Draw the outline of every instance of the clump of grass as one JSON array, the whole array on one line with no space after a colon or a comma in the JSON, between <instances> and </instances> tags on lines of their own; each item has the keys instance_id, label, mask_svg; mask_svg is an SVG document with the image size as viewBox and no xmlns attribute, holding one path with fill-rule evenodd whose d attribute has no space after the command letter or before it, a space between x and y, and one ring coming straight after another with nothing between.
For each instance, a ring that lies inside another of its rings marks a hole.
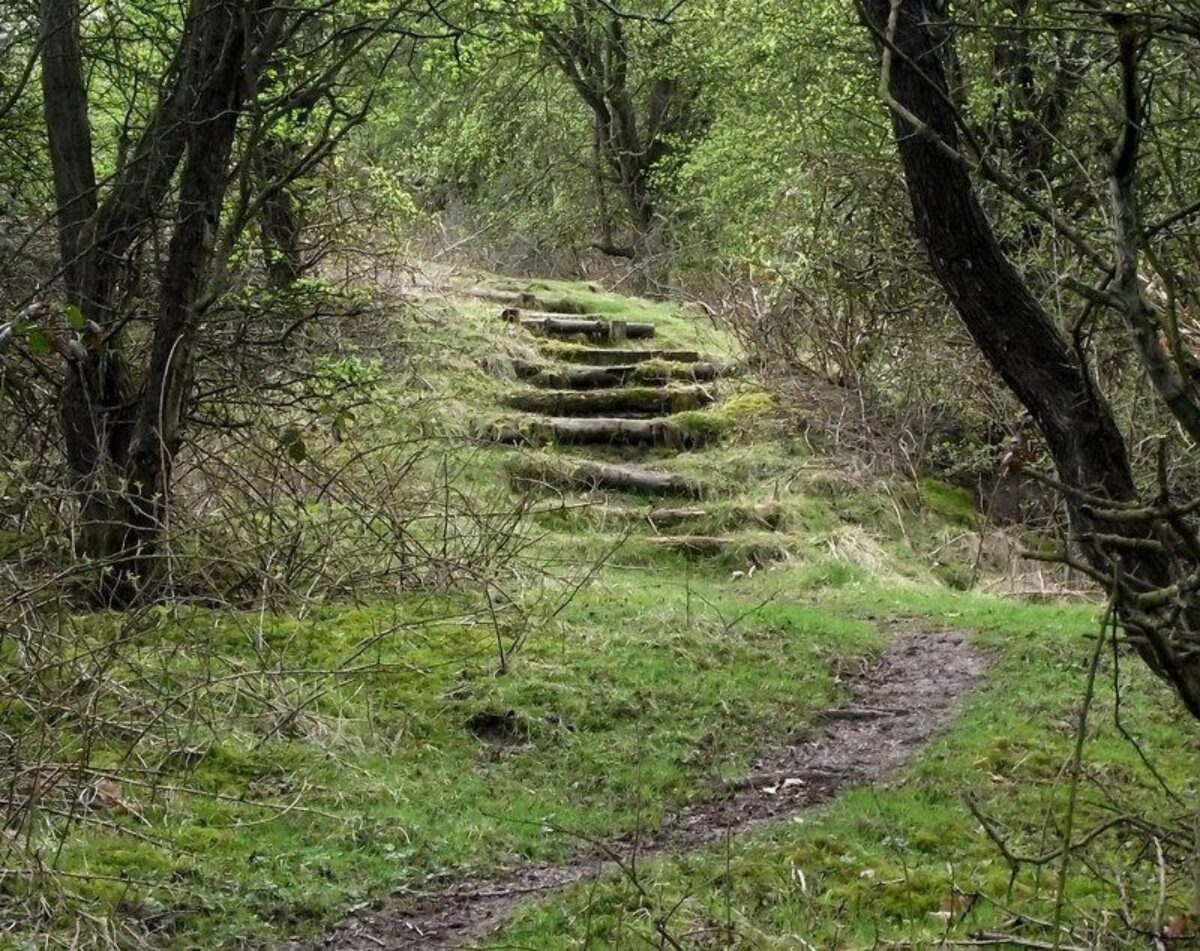
<instances>
[{"instance_id":1,"label":"clump of grass","mask_svg":"<svg viewBox=\"0 0 1200 951\"><path fill-rule=\"evenodd\" d=\"M683 437L683 442L692 444L713 442L734 432L747 437L756 422L771 412L776 402L770 394L760 391L737 393L722 401L713 408L676 414L672 419Z\"/></svg>"},{"instance_id":2,"label":"clump of grass","mask_svg":"<svg viewBox=\"0 0 1200 951\"><path fill-rule=\"evenodd\" d=\"M948 522L970 528L977 527L982 520L982 515L972 494L964 488L953 486L932 477L922 477L919 482L920 499L930 510Z\"/></svg>"}]
</instances>

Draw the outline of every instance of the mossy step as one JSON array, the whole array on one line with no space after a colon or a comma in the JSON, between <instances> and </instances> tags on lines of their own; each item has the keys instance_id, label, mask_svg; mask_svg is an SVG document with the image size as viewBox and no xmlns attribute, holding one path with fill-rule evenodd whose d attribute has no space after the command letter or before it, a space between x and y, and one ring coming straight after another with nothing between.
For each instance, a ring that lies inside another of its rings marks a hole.
<instances>
[{"instance_id":1,"label":"mossy step","mask_svg":"<svg viewBox=\"0 0 1200 951\"><path fill-rule=\"evenodd\" d=\"M521 379L538 388L581 390L607 389L627 385L663 387L674 382L710 382L722 375L722 368L712 363L677 364L664 361L647 361L643 363L607 366L599 365L558 365L540 362L518 360L513 362L514 373Z\"/></svg>"},{"instance_id":2,"label":"mossy step","mask_svg":"<svg viewBox=\"0 0 1200 951\"><path fill-rule=\"evenodd\" d=\"M491 422L485 436L495 442L512 445L597 445L631 447L662 447L682 450L698 448L716 439L720 432L720 425L706 426L703 412L688 412L675 415L645 419L633 419L617 417L595 417L587 418L536 416Z\"/></svg>"},{"instance_id":3,"label":"mossy step","mask_svg":"<svg viewBox=\"0 0 1200 951\"><path fill-rule=\"evenodd\" d=\"M526 412L547 414L554 417L659 416L700 409L713 403L715 398L711 390L698 386L659 388L636 387L585 391L563 390L531 390L510 394L502 398L503 405Z\"/></svg>"},{"instance_id":4,"label":"mossy step","mask_svg":"<svg viewBox=\"0 0 1200 951\"><path fill-rule=\"evenodd\" d=\"M586 306L579 301L565 297L554 297L527 291L506 291L482 286L468 287L464 293L477 298L498 303L508 307L549 312L565 313L575 315L586 313Z\"/></svg>"},{"instance_id":5,"label":"mossy step","mask_svg":"<svg viewBox=\"0 0 1200 951\"><path fill-rule=\"evenodd\" d=\"M502 313L502 318L534 333L562 337L584 336L597 341L620 342L629 339L650 339L656 334L653 323L632 322L600 315L584 317L566 314L531 312L523 311L517 308L506 308Z\"/></svg>"},{"instance_id":6,"label":"mossy step","mask_svg":"<svg viewBox=\"0 0 1200 951\"><path fill-rule=\"evenodd\" d=\"M692 364L713 362L704 358L698 351L678 349L646 349L577 347L561 346L556 347L548 346L543 349L547 355L561 362L602 366L614 366L643 363L650 361L659 361Z\"/></svg>"},{"instance_id":7,"label":"mossy step","mask_svg":"<svg viewBox=\"0 0 1200 951\"><path fill-rule=\"evenodd\" d=\"M643 540L652 546L692 557L711 558L729 558L748 562L761 567L787 559L789 555L788 546L781 540L765 536L729 535L665 535L648 537Z\"/></svg>"},{"instance_id":8,"label":"mossy step","mask_svg":"<svg viewBox=\"0 0 1200 951\"><path fill-rule=\"evenodd\" d=\"M520 489L545 488L583 492L608 491L630 492L656 496L670 496L701 499L708 494L707 487L700 481L675 473L632 464L617 464L562 457L555 458L523 456L506 464L506 472L513 486Z\"/></svg>"},{"instance_id":9,"label":"mossy step","mask_svg":"<svg viewBox=\"0 0 1200 951\"><path fill-rule=\"evenodd\" d=\"M602 520L610 520L632 524L646 524L655 529L677 528L683 525L704 523L711 530L754 526L761 529L778 530L784 523L784 514L781 506L773 502L747 505L730 504L717 506L708 505L668 506L645 508L606 506L593 510L593 515Z\"/></svg>"}]
</instances>

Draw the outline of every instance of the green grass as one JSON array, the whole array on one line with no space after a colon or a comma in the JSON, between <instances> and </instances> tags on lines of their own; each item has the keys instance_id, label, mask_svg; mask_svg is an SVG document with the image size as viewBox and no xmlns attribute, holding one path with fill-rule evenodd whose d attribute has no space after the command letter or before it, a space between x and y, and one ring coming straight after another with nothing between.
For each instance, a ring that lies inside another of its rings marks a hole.
<instances>
[{"instance_id":1,"label":"green grass","mask_svg":"<svg viewBox=\"0 0 1200 951\"><path fill-rule=\"evenodd\" d=\"M58 862L64 872L113 877L76 886L101 913L168 928L184 943L210 946L312 929L330 922L349 904L443 871L563 857L574 847L570 839L546 834L547 823L598 836L631 830L746 768L748 752L838 697L825 660L875 649L879 637L868 624L790 604L764 608L700 580L685 588L677 575L640 577L617 572L580 596L554 621L521 633L526 642L500 674L493 628L462 600L404 601L357 610L329 610L310 620L235 618L188 611L145 638L147 652L169 652L179 680L219 656L223 665L249 664L251 643L294 670L334 670L376 640L367 654L377 669L347 678L278 677L271 688L292 699L320 693L295 722L274 736L259 707L228 696L227 714L186 777L186 785L230 798L221 800L124 785L130 812L111 816L117 826L135 833L147 822L156 842L140 842L95 827L69 841ZM476 714L511 716L517 739L475 736L469 725ZM121 737L114 735L101 761L118 755ZM164 750L159 780L173 786ZM203 652L188 646L201 629L206 639ZM160 884L130 888L120 878ZM278 807L245 806L243 797Z\"/></svg>"},{"instance_id":2,"label":"green grass","mask_svg":"<svg viewBox=\"0 0 1200 951\"><path fill-rule=\"evenodd\" d=\"M708 935L720 948L871 947L881 940L931 946L947 933L964 937L979 929L1013 929L1009 908L1041 921L1052 920L1057 866L1027 868L1010 883L1010 869L965 807L968 792L1005 833L1017 854L1038 855L1056 847L1070 784L1065 779L1086 668L1098 622L1094 608L1027 605L909 585L882 586L860 581L807 592L819 609L850 616L899 618L910 624L970 629L992 663L985 681L946 734L931 744L895 784L850 792L828 807L716 848L643 863L640 876L654 907L617 875L526 910L486 947L572 948L633 947L653 935L648 923L670 909L672 934ZM1175 812L1132 746L1115 728L1112 694L1102 690L1093 706L1076 830L1086 830L1125 808L1153 818ZM1123 715L1168 782L1194 803L1200 764L1197 731L1185 721L1166 690L1134 659L1126 658ZM1158 891L1157 862L1137 853L1140 843L1117 835L1101 838L1088 856L1107 875L1120 867L1133 914L1150 930ZM1098 921L1111 914L1116 891L1077 867L1068 880L1066 922ZM1163 918L1187 911L1192 900L1190 882L1171 872ZM779 577L746 583L761 590L795 587ZM1026 936L1047 940L1047 929L1027 926ZM957 912L947 932L946 910Z\"/></svg>"},{"instance_id":3,"label":"green grass","mask_svg":"<svg viewBox=\"0 0 1200 951\"><path fill-rule=\"evenodd\" d=\"M868 946L875 936L924 941L945 925L933 917L953 885L1002 896L1008 873L961 803L971 789L1027 849L1065 794L1060 780L1095 608L1024 604L959 594L938 583L929 555L977 524L969 499L950 487L862 475L815 453L753 382L728 380L712 413L678 415L714 439L703 451L568 453L647 461L707 481L712 512L668 532L733 533L729 551L712 559L663 551L636 535L636 516L615 523L605 509L691 503L628 496L540 498L526 527L533 544L489 600L473 589L328 606L302 617L168 610L129 632L113 617L81 621L81 653L127 637L133 645L92 759L102 768L135 762L140 771L122 782L123 806L99 812L58 850L54 818L34 835L42 860L62 872L72 899L37 929L70 935L79 908L124 930L129 945L230 946L319 933L355 904L442 875L565 858L576 842L549 827L607 838L649 823L745 771L756 749L796 730L817 710L843 699L835 663L881 649L885 622L969 629L994 661L986 682L948 734L926 750L896 784L850 794L824 810L715 849L647 865L653 909L614 879L526 909L497 943L540 948L633 947L653 910L684 899L670 925L680 932L734 922L730 947ZM326 450L350 457L363 444L433 438L440 449L406 475L417 499L449 471L452 491L503 504L506 450L481 448L471 437L513 382L510 360L537 358L539 342L500 320L494 303L435 300L392 310L353 352L384 367L377 402L359 411L352 441ZM737 360L734 343L695 314L566 282L532 282L533 288L579 300L589 312L656 321L660 344ZM1195 733L1176 717L1165 693L1132 661L1127 715L1182 788L1196 777ZM1116 794L1159 807L1142 767L1101 709L1087 755ZM122 722L186 687L181 701L209 717L139 745ZM37 900L42 882L0 879L0 910ZM70 758L84 756L80 713L56 723ZM1022 878L1015 898L1045 915L1047 887ZM560 611L567 592L606 554L611 561ZM755 505L771 505L777 532L745 522ZM1108 900L1076 883L1071 900L1090 910ZM786 560L756 559L755 545L785 547ZM998 919L985 902L963 928ZM950 553L939 571L966 571ZM483 722L503 729L477 736Z\"/></svg>"}]
</instances>

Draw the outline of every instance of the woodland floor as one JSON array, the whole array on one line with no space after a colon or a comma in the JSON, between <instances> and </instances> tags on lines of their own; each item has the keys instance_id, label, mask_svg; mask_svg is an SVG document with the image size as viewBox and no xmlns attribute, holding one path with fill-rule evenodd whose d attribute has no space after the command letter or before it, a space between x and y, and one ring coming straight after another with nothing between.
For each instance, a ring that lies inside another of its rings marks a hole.
<instances>
[{"instance_id":1,"label":"woodland floor","mask_svg":"<svg viewBox=\"0 0 1200 951\"><path fill-rule=\"evenodd\" d=\"M952 491L930 484L910 526L901 517L889 533L877 512L853 510L872 489L843 483L797 485L795 470L824 466L771 427L771 400L739 376L737 350L717 334L705 335L624 300L614 320L643 320L667 337L625 342L623 327L598 326L598 338L555 343L553 331L578 328L510 313L513 330L545 334L534 359L515 361L522 384L499 402L543 415L503 416L488 423L489 438L514 448L504 467L514 487L540 492L563 506L557 529L621 533L616 560L642 549L670 553L683 561L649 558L648 569L657 572L718 573L743 586L758 571L795 576L797 561L813 569L814 535L822 535L833 560L818 562L835 577L800 587L853 589L867 579L900 589L915 580L919 588L956 580L952 558L942 579L922 577L894 546L896 535L934 551L933 538L975 526ZM803 724L789 723L783 735L758 735L754 757L737 776L702 786L632 831L578 833L547 823L545 832L574 842L566 862L508 864L493 872L443 875L352 914L315 945L336 948L563 947L650 946L807 947L822 939L832 946L880 928L879 913L848 912L844 893L829 931L829 909L814 912L796 931L761 926L760 915L733 912L731 849L764 823L781 829L850 790L878 799L889 796L888 783L946 727L985 668L986 648L934 621L867 614L887 645L873 660L834 647L833 678L849 696L843 705L812 710ZM936 905L911 893L917 877L903 875L912 904L899 915L910 935L948 935L955 926L986 940L985 923L1009 923L992 911L975 910L981 891L969 891L952 870ZM614 413L612 396L635 389L643 397L674 393L653 406L681 403L683 412L651 411L639 405ZM711 864L724 848L725 862L710 882L680 889L678 869ZM526 294L519 306L535 309L564 290L551 283L505 289ZM809 504L812 493L832 500L839 526L822 526ZM710 906L718 888L726 889L723 923ZM906 832L893 829L886 848L902 854ZM547 899L568 889L566 920ZM612 301L586 299L582 310L610 310ZM637 376L648 350L656 372ZM846 606L859 617L864 610L852 595ZM986 781L1006 786L1003 767ZM1005 734L990 731L990 743L1006 744ZM983 743L975 763L993 755ZM956 783L936 797L960 795ZM954 868L948 840L942 860ZM876 873L868 867L859 876L873 883ZM804 871L799 871L802 894L809 890ZM700 389L701 405L684 400ZM504 928L514 916L529 924ZM608 882L609 895L590 883ZM838 579L838 563L850 576Z\"/></svg>"},{"instance_id":2,"label":"woodland floor","mask_svg":"<svg viewBox=\"0 0 1200 951\"><path fill-rule=\"evenodd\" d=\"M881 657L842 678L851 695L850 705L819 712L794 737L766 738L748 773L724 784L684 808L665 815L656 827L583 843L579 853L563 864L525 866L490 877L457 879L349 918L321 943L334 948L452 948L487 935L505 923L522 903L603 874L624 874L636 881L637 861L660 854L688 850L810 808L851 788L887 778L942 727L958 700L982 670L978 655L960 634L908 633L894 636ZM757 532L749 541L737 531L675 534L662 529L712 518L714 492L703 476L684 479L666 466L677 453L713 442L721 434L717 387L739 375L735 366L707 353L658 346L654 321L630 322L614 317L535 316L553 306L530 294L515 298L504 319L547 338L542 360L518 363L520 377L540 390L511 393L502 402L547 413L493 422L490 437L524 451L582 443L571 457L552 457L536 465L512 459L508 470L522 485L560 494L563 490L597 494L630 487L635 507L620 509L631 530L652 543L696 558L735 555L761 567L787 557L787 535L770 542L784 520L776 504L745 502L736 509ZM670 411L678 405L693 414L711 414L685 420ZM640 459L642 451L657 451L653 466ZM638 342L626 341L631 329L640 331Z\"/></svg>"},{"instance_id":3,"label":"woodland floor","mask_svg":"<svg viewBox=\"0 0 1200 951\"><path fill-rule=\"evenodd\" d=\"M380 361L387 400L361 415L354 441L435 438L450 449L426 472L434 494L469 493L486 510L526 509L521 559L504 569L504 598L484 607L468 592L418 591L367 603L329 603L292 615L240 617L187 607L165 613L154 647L182 664L201 630L217 673L255 663L297 669L269 686L303 705L286 732L232 712L177 787L221 794L131 801L136 810L67 841L55 861L78 880L75 897L126 946L409 948L810 948L927 947L949 936L977 942L1001 931L1044 943L1055 900L1055 877L1039 867L1013 872L963 802L968 793L1019 853L1044 853L1057 843L1083 680L1100 622L1097 601L1058 598L1039 576L995 559L990 530L967 494L936 481L876 475L833 451L750 376L735 342L699 313L577 284L475 277L433 280L384 295L379 326L357 343L357 357ZM1171 810L1194 793L1200 766L1196 735L1152 678L1117 652L1103 659L1102 682L1122 684L1095 699L1077 829L1124 809ZM1098 839L1089 863L1121 874L1131 914L1149 927L1188 900L1190 886L1173 878L1161 896L1158 869L1117 839ZM508 303L654 327L653 338L611 339L608 325L563 338L500 316ZM1075 874L1064 891L1067 922L1104 920L1113 899L1093 875ZM71 943L79 922L49 916L13 939ZM311 673L361 665L373 664L352 679Z\"/></svg>"},{"instance_id":4,"label":"woodland floor","mask_svg":"<svg viewBox=\"0 0 1200 951\"><path fill-rule=\"evenodd\" d=\"M982 661L961 634L896 634L881 657L846 677L851 693L851 704L818 713L812 726L787 742L757 755L750 773L718 790L714 799L702 800L667 817L659 827L607 841L590 842L569 862L552 866L534 865L489 878L462 879L353 916L321 942L321 946L348 949L384 948L405 949L459 947L500 927L522 903L603 874L625 875L636 881L638 861L667 852L681 852L747 831L763 823L790 818L853 787L886 779L943 727L958 701L982 671Z\"/></svg>"}]
</instances>

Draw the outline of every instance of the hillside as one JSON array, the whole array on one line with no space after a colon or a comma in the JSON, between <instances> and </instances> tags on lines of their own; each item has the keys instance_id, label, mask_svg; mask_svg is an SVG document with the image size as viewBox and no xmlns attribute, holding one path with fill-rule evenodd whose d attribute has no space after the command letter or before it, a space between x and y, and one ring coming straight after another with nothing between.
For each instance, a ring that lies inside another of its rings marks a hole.
<instances>
[{"instance_id":1,"label":"hillside","mask_svg":"<svg viewBox=\"0 0 1200 951\"><path fill-rule=\"evenodd\" d=\"M747 948L921 946L947 935L1050 940L1057 896L1053 857L1076 774L1075 832L1081 836L1133 802L1165 809L1197 776L1197 749L1164 691L1141 667L1121 666L1120 724L1111 691L1093 699L1081 770L1072 771L1079 704L1101 621L1099 602L1007 599L959 590L977 572L980 588L998 579L974 560L982 520L965 493L932 480L880 475L851 458L827 456L751 374L731 335L701 313L578 284L445 274L374 295L371 323L356 326L340 356L379 375L347 434L305 429L306 452L347 460L385 444L421 445L408 468L374 473L441 528L411 524L405 565L441 564L449 580L424 574L391 593L354 589L294 608L237 612L174 604L133 640L142 659L105 718L187 685L222 712L128 769L125 731L111 727L90 736L114 769L99 769L89 822L59 844L30 830L71 903L52 903L15 941L39 932L67 941L84 908L89 931L120 944L201 947L280 944L344 947L691 947ZM1093 877L1132 864L1133 839L1096 833L1063 895L1072 920L1100 921L1111 909ZM1130 916L1146 921L1186 912L1187 886L1133 871L1124 882ZM43 892L35 880L11 880L2 901L33 909ZM967 806L967 796L1011 854L1051 857L1012 868ZM119 621L80 622L93 651L121 633ZM355 537L363 564L383 556L381 534ZM1156 776L1120 732L1127 722L1154 756ZM1100 678L1114 679L1118 652L1103 652Z\"/></svg>"}]
</instances>

